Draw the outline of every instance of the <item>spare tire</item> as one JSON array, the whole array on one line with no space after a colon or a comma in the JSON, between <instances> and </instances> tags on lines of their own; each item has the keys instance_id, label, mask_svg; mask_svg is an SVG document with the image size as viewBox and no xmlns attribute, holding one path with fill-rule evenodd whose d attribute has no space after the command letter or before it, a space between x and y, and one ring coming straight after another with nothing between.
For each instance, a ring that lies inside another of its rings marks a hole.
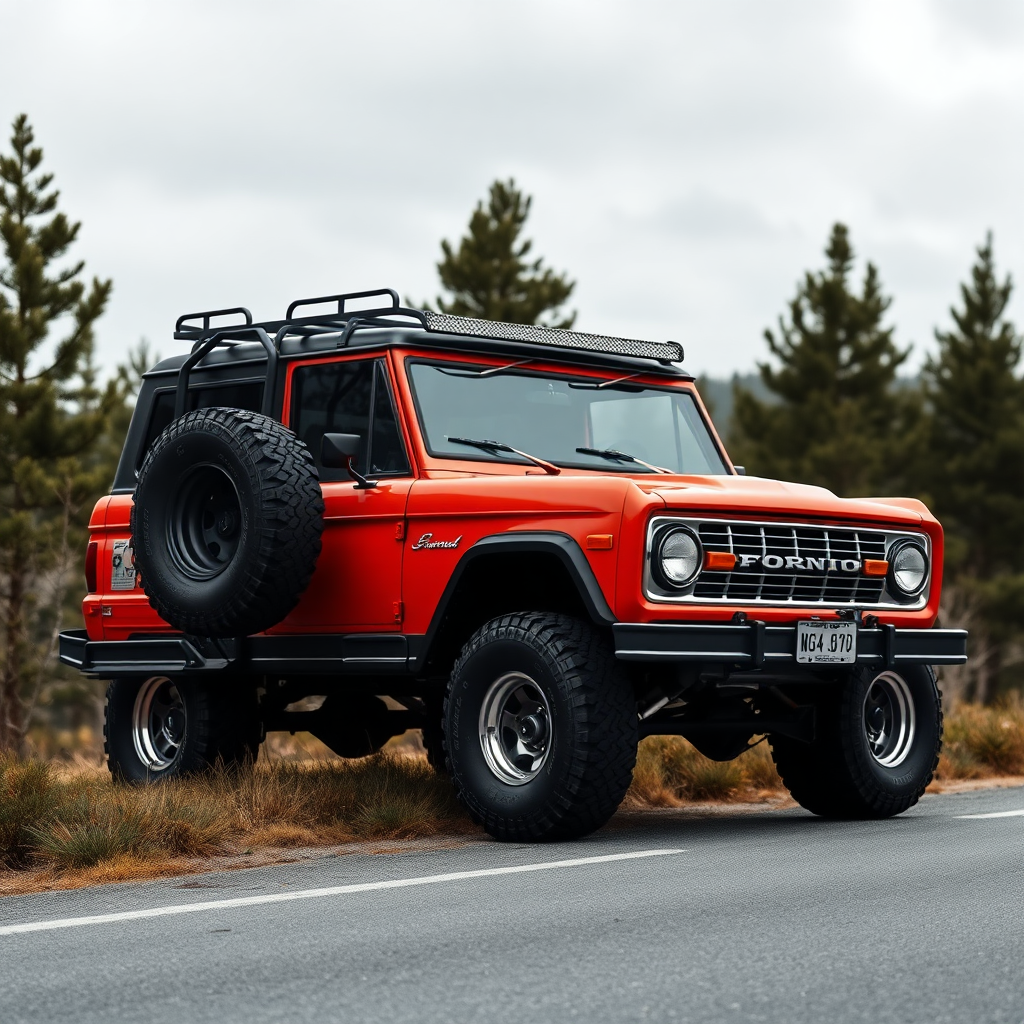
<instances>
[{"instance_id":1,"label":"spare tire","mask_svg":"<svg viewBox=\"0 0 1024 1024\"><path fill-rule=\"evenodd\" d=\"M168 426L149 449L139 473L131 519L135 563L151 605L171 626L188 634L209 637L236 637L260 632L279 622L296 604L312 576L320 550L324 506L316 467L309 451L293 432L270 417L240 409L210 408L189 412Z\"/></svg>"}]
</instances>

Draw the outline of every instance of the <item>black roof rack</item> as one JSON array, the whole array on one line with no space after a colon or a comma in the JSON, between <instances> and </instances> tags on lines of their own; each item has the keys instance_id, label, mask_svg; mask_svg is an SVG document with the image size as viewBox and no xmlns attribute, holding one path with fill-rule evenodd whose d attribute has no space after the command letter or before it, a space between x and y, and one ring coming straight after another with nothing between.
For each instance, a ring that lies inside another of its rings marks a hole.
<instances>
[{"instance_id":1,"label":"black roof rack","mask_svg":"<svg viewBox=\"0 0 1024 1024\"><path fill-rule=\"evenodd\" d=\"M653 359L663 362L680 362L683 357L682 347L676 342L652 342L539 326L484 320L427 311L423 313L427 329L433 332L524 342Z\"/></svg>"},{"instance_id":2,"label":"black roof rack","mask_svg":"<svg viewBox=\"0 0 1024 1024\"><path fill-rule=\"evenodd\" d=\"M345 304L347 300L371 297L381 295L387 295L391 297L393 310L400 308L400 301L397 292L390 288L385 288L359 292L347 293L316 298L295 300L287 307L285 322L293 320L294 311L299 307L323 304L329 302L337 302L337 316L345 315ZM357 311L353 311L350 315L357 315Z\"/></svg>"},{"instance_id":3,"label":"black roof rack","mask_svg":"<svg viewBox=\"0 0 1024 1024\"><path fill-rule=\"evenodd\" d=\"M385 288L297 300L290 302L284 320L253 323L251 312L242 306L183 315L176 321L174 338L193 341L191 353L180 368L177 382L176 415L181 415L185 407L190 373L199 361L217 346L256 341L266 350L268 358L268 382L265 389L265 404L269 410L280 347L286 337L339 334L338 347L345 348L356 330L368 328L410 327L409 320L430 333L500 340L558 348L655 360L663 364L677 363L683 359L683 347L674 341L652 342L540 326L491 321L403 307L395 289ZM346 301L386 296L391 300L390 305L369 309L346 310ZM335 302L337 310L298 317L294 315L299 308ZM210 325L214 318L241 313L246 323L219 327ZM189 322L202 320L202 326Z\"/></svg>"},{"instance_id":4,"label":"black roof rack","mask_svg":"<svg viewBox=\"0 0 1024 1024\"><path fill-rule=\"evenodd\" d=\"M246 325L251 325L253 321L251 312L245 306L228 308L183 315L177 319L175 327L175 338L184 337L186 332L203 331L210 329L210 322L212 318L236 314L244 315ZM187 321L201 319L203 323L201 328L187 326Z\"/></svg>"}]
</instances>

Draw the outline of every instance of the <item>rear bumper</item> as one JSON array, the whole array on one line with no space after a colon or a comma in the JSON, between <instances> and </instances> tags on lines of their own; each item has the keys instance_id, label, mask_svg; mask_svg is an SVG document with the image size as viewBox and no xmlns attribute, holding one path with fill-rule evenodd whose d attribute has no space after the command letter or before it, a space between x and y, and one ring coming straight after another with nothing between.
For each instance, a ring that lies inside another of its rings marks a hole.
<instances>
[{"instance_id":1,"label":"rear bumper","mask_svg":"<svg viewBox=\"0 0 1024 1024\"><path fill-rule=\"evenodd\" d=\"M778 668L813 671L813 667L796 663L796 626L770 625L755 620L739 624L674 624L614 623L613 628L616 657L629 661L696 663L716 663L746 669ZM899 629L889 624L871 628L862 626L857 629L857 664L879 669L909 664L952 665L965 664L967 631L955 629Z\"/></svg>"},{"instance_id":2,"label":"rear bumper","mask_svg":"<svg viewBox=\"0 0 1024 1024\"><path fill-rule=\"evenodd\" d=\"M70 630L61 633L59 639L59 657L61 662L90 675L109 676L124 674L176 674L187 671L220 670L228 668L234 661L230 650L220 646L202 651L197 643L182 636L153 637L119 641L90 641L84 630ZM234 641L220 641L224 645L234 644Z\"/></svg>"},{"instance_id":3,"label":"rear bumper","mask_svg":"<svg viewBox=\"0 0 1024 1024\"><path fill-rule=\"evenodd\" d=\"M269 636L263 635L234 639L213 639L171 634L140 636L122 640L91 641L84 630L68 630L59 635L59 655L61 662L89 675L104 677L198 674L229 672L258 675L273 674L302 675L403 675L415 670L423 638L388 633Z\"/></svg>"}]
</instances>

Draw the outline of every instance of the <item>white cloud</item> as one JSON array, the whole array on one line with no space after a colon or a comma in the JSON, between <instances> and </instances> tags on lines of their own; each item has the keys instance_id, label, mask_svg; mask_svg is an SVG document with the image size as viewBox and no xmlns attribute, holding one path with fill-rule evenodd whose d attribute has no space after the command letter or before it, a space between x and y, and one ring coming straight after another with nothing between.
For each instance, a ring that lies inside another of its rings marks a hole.
<instances>
[{"instance_id":1,"label":"white cloud","mask_svg":"<svg viewBox=\"0 0 1024 1024\"><path fill-rule=\"evenodd\" d=\"M988 227L995 230L998 263L1020 276L1024 267L1024 211L1021 206L1024 19L1016 2L818 2L811 0L622 3L570 0L489 5L465 0L349 2L37 0L4 10L5 34L18 41L0 66L0 119L28 112L71 215L84 221L79 251L91 272L115 278L115 298L99 329L101 358L108 367L142 334L169 353L174 318L186 310L241 302L270 318L298 296L390 284L409 297L434 296L440 237L457 238L491 179L513 175L535 198L530 228L538 254L578 279L579 327L683 341L691 368L723 375L765 357L761 330L776 321L804 269L817 267L832 222L848 222L857 251L878 264L901 341L925 351Z\"/></svg>"}]
</instances>

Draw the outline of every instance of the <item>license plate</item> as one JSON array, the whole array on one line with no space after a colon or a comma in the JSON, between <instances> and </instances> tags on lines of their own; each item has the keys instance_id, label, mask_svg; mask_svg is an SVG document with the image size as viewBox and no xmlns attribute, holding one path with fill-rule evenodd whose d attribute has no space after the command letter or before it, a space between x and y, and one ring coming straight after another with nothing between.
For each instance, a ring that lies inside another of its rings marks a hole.
<instances>
[{"instance_id":1,"label":"license plate","mask_svg":"<svg viewBox=\"0 0 1024 1024\"><path fill-rule=\"evenodd\" d=\"M796 642L796 661L801 664L850 664L856 662L856 623L841 621L803 621L797 623Z\"/></svg>"}]
</instances>

